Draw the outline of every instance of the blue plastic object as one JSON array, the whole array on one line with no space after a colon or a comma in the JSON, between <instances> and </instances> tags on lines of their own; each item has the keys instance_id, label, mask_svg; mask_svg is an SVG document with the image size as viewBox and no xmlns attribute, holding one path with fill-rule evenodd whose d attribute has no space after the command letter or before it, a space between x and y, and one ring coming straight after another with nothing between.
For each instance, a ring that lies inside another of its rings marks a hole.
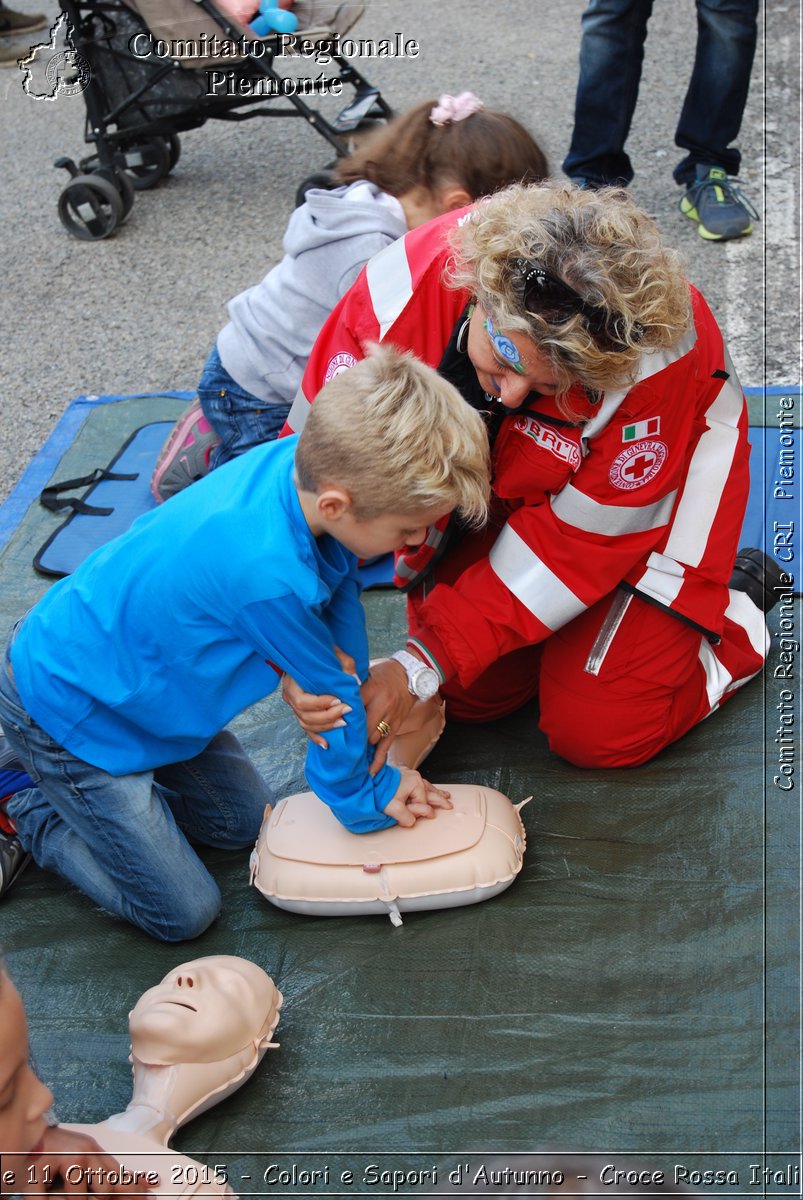
<instances>
[{"instance_id":1,"label":"blue plastic object","mask_svg":"<svg viewBox=\"0 0 803 1200\"><path fill-rule=\"evenodd\" d=\"M293 12L278 8L277 0L261 0L258 14L248 27L260 38L264 37L272 32L287 33L295 32L298 26L298 19Z\"/></svg>"}]
</instances>

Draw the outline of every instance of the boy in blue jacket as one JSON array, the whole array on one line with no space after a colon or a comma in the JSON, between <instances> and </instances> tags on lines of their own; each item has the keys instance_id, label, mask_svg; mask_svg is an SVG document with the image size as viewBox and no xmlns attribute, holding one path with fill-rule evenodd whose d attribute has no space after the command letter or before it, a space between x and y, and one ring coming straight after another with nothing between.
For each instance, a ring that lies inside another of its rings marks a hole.
<instances>
[{"instance_id":1,"label":"boy in blue jacket","mask_svg":"<svg viewBox=\"0 0 803 1200\"><path fill-rule=\"evenodd\" d=\"M358 833L415 821L449 805L448 797L412 771L384 763L374 771L359 683L368 673L368 646L357 572L357 560L419 543L432 523L456 507L468 521L484 521L488 494L487 438L482 420L435 371L408 356L380 350L325 384L302 434L254 448L135 522L128 532L92 554L73 575L56 584L14 628L0 676L0 724L35 786L17 792L6 804L21 844L38 864L63 876L98 904L167 942L198 936L220 912L220 891L187 840L231 850L253 843L272 794L232 733L224 728L238 713L273 691L285 671L309 693L334 693L351 708L339 728L327 733L328 749L311 741L305 765L308 783L348 828ZM354 659L357 678L341 666L343 653Z\"/></svg>"}]
</instances>

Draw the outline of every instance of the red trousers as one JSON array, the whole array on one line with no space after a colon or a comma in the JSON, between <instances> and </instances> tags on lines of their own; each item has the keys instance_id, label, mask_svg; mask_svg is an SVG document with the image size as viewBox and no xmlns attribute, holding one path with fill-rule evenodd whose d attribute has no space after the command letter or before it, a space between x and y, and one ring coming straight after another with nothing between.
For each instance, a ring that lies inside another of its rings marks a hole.
<instances>
[{"instance_id":1,"label":"red trousers","mask_svg":"<svg viewBox=\"0 0 803 1200\"><path fill-rule=\"evenodd\" d=\"M762 668L770 644L764 616L744 593L732 591L721 642L715 646L687 623L634 595L616 590L540 644L503 656L465 689L454 678L442 687L448 718L460 721L492 721L539 697L540 725L553 752L580 767L617 767L643 764L713 712ZM451 581L468 564L463 542L436 567L436 578ZM426 643L426 628L417 621L418 599L416 591L409 596L408 615L410 632Z\"/></svg>"}]
</instances>

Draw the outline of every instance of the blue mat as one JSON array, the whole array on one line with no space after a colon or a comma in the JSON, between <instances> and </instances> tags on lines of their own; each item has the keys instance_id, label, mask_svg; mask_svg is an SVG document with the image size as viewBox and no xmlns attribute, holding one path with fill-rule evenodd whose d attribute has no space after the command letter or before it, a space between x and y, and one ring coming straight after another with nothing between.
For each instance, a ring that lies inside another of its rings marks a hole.
<instances>
[{"instance_id":1,"label":"blue mat","mask_svg":"<svg viewBox=\"0 0 803 1200\"><path fill-rule=\"evenodd\" d=\"M7 544L28 510L38 499L41 492L51 481L63 457L71 447L78 433L93 410L106 406L151 397L147 392L129 395L82 395L72 401L46 441L27 467L18 483L0 507L0 550ZM195 393L184 391L167 391L158 395L187 403ZM97 466L107 465L99 462Z\"/></svg>"},{"instance_id":2,"label":"blue mat","mask_svg":"<svg viewBox=\"0 0 803 1200\"><path fill-rule=\"evenodd\" d=\"M34 566L42 574L59 577L69 574L95 549L126 531L137 516L156 506L150 491L150 479L157 456L173 426L173 421L151 423L140 428L129 438L109 466L95 473L101 477L87 488L87 475L71 482L73 486L51 487L53 511L60 511L59 506L81 505L50 536L34 559Z\"/></svg>"}]
</instances>

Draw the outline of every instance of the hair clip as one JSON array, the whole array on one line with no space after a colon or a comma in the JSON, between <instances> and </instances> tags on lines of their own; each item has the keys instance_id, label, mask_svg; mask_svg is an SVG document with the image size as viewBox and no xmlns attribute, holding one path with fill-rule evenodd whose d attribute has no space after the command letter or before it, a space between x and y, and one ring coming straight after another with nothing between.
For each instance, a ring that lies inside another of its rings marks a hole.
<instances>
[{"instance_id":1,"label":"hair clip","mask_svg":"<svg viewBox=\"0 0 803 1200\"><path fill-rule=\"evenodd\" d=\"M626 326L624 315L609 312L603 307L589 303L564 281L548 272L541 264L518 257L512 261L515 271L523 279L523 303L525 311L532 311L552 323L565 319L574 314L582 315L585 319L587 330L602 349L621 350L627 347ZM638 342L645 332L644 325L634 321L631 326L631 337Z\"/></svg>"},{"instance_id":2,"label":"hair clip","mask_svg":"<svg viewBox=\"0 0 803 1200\"><path fill-rule=\"evenodd\" d=\"M542 286L552 278L543 267L539 265L521 258L515 258L515 265L518 272L522 277L526 286L535 281L538 285Z\"/></svg>"},{"instance_id":3,"label":"hair clip","mask_svg":"<svg viewBox=\"0 0 803 1200\"><path fill-rule=\"evenodd\" d=\"M441 95L438 102L431 110L429 116L430 122L437 126L444 126L451 123L456 123L463 120L484 108L483 102L473 93L469 91L465 91L456 96L445 94Z\"/></svg>"}]
</instances>

